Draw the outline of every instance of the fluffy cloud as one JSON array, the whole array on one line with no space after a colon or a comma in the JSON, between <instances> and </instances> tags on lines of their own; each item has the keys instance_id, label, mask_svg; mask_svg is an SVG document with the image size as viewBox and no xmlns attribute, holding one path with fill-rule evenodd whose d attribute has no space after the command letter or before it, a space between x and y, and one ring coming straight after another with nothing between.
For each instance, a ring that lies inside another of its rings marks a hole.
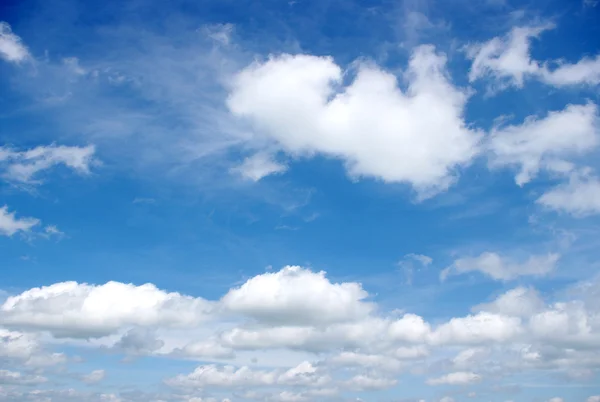
<instances>
[{"instance_id":1,"label":"fluffy cloud","mask_svg":"<svg viewBox=\"0 0 600 402\"><path fill-rule=\"evenodd\" d=\"M0 57L6 61L14 63L19 63L31 57L27 48L23 43L20 37L13 33L9 24L0 21Z\"/></svg>"},{"instance_id":2,"label":"fluffy cloud","mask_svg":"<svg viewBox=\"0 0 600 402\"><path fill-rule=\"evenodd\" d=\"M427 383L431 385L463 385L470 384L481 381L481 376L477 374L470 372L454 372L445 375L441 377L428 380Z\"/></svg>"},{"instance_id":3,"label":"fluffy cloud","mask_svg":"<svg viewBox=\"0 0 600 402\"><path fill-rule=\"evenodd\" d=\"M212 307L206 300L163 291L150 284L138 286L116 282L109 282L103 285L91 285L72 282L65 282L39 288L33 288L18 295L9 297L0 307L0 316L6 325L49 331L56 336L81 338L105 336L131 326L153 327L158 326L196 326L205 319Z\"/></svg>"},{"instance_id":4,"label":"fluffy cloud","mask_svg":"<svg viewBox=\"0 0 600 402\"><path fill-rule=\"evenodd\" d=\"M483 78L488 77L496 81L496 89L503 89L509 86L523 87L525 79L534 78L553 86L562 86L583 84L594 85L600 83L600 55L593 58L584 58L575 63L553 62L555 68L549 68L549 63L542 63L531 58L531 40L539 37L543 32L555 27L551 24L526 27L514 27L505 37L496 37L485 43L471 45L467 47L467 56L473 60L469 75L470 82Z\"/></svg>"},{"instance_id":5,"label":"fluffy cloud","mask_svg":"<svg viewBox=\"0 0 600 402\"><path fill-rule=\"evenodd\" d=\"M424 196L447 188L455 178L457 168L468 164L477 153L481 134L468 128L462 117L467 97L466 92L453 86L445 69L446 58L429 46L421 46L414 51L405 74L409 86L404 93L398 86L396 77L372 64L364 63L360 65L353 81L348 85L343 84L344 71L331 58L306 55L288 55L274 56L262 63L256 63L241 71L232 81L228 105L233 115L250 120L260 136L291 155L298 156L310 156L318 153L343 160L350 176L378 178L384 181L409 183Z\"/></svg>"},{"instance_id":6,"label":"fluffy cloud","mask_svg":"<svg viewBox=\"0 0 600 402\"><path fill-rule=\"evenodd\" d=\"M18 364L33 367L37 367L50 366L65 363L67 359L63 353L52 353L45 350L42 346L37 336L16 331L9 331L0 327L0 360L17 362Z\"/></svg>"},{"instance_id":7,"label":"fluffy cloud","mask_svg":"<svg viewBox=\"0 0 600 402\"><path fill-rule=\"evenodd\" d=\"M521 276L545 276L554 270L555 266L559 259L559 254L551 254L536 256L531 256L525 261L521 263L513 261L491 252L485 252L477 257L471 257L461 258L455 261L453 265L442 271L440 278L444 280L450 275L462 274L472 272L479 272L496 280L501 280L505 281L514 279Z\"/></svg>"},{"instance_id":8,"label":"fluffy cloud","mask_svg":"<svg viewBox=\"0 0 600 402\"><path fill-rule=\"evenodd\" d=\"M544 193L537 201L537 203L551 209L568 213L578 217L583 217L600 213L600 180L596 177L586 173L572 173L568 182L561 184L554 188Z\"/></svg>"},{"instance_id":9,"label":"fluffy cloud","mask_svg":"<svg viewBox=\"0 0 600 402\"><path fill-rule=\"evenodd\" d=\"M517 287L506 292L490 303L478 305L473 308L474 311L484 311L511 316L526 318L531 316L535 313L540 311L546 306L535 289L522 287Z\"/></svg>"},{"instance_id":10,"label":"fluffy cloud","mask_svg":"<svg viewBox=\"0 0 600 402\"><path fill-rule=\"evenodd\" d=\"M477 314L459 318L453 318L446 323L439 326L432 335L431 339L434 344L461 344L465 345L474 344L501 343L509 341L522 332L521 321L518 317L513 317L486 312L482 312Z\"/></svg>"},{"instance_id":11,"label":"fluffy cloud","mask_svg":"<svg viewBox=\"0 0 600 402\"><path fill-rule=\"evenodd\" d=\"M309 362L304 362L285 371L280 370L268 371L258 370L254 370L246 366L238 368L231 366L219 367L215 365L210 365L200 366L191 373L186 375L179 375L166 381L167 384L173 387L186 388L203 388L208 387L223 388L257 386L294 385L299 385L319 387L328 384L331 378L318 372Z\"/></svg>"},{"instance_id":12,"label":"fluffy cloud","mask_svg":"<svg viewBox=\"0 0 600 402\"><path fill-rule=\"evenodd\" d=\"M573 168L568 162L568 158L589 152L598 145L600 127L597 106L591 103L581 105L568 105L564 110L549 112L543 119L532 116L528 117L523 124L500 127L496 127L491 131L488 146L490 153L490 163L492 167L514 166L520 169L516 177L517 184L522 185L534 178L541 169L562 173L568 172Z\"/></svg>"},{"instance_id":13,"label":"fluffy cloud","mask_svg":"<svg viewBox=\"0 0 600 402\"><path fill-rule=\"evenodd\" d=\"M27 217L21 218L17 218L15 212L9 212L7 205L0 207L0 235L8 236L12 236L17 233L21 232L25 233L30 232L31 229L40 224L40 220L35 218Z\"/></svg>"},{"instance_id":14,"label":"fluffy cloud","mask_svg":"<svg viewBox=\"0 0 600 402\"><path fill-rule=\"evenodd\" d=\"M287 166L274 160L272 156L267 153L260 152L249 157L245 158L242 164L232 169L231 171L242 176L243 178L254 181L258 181L265 177L270 175L282 173L287 170Z\"/></svg>"},{"instance_id":15,"label":"fluffy cloud","mask_svg":"<svg viewBox=\"0 0 600 402\"><path fill-rule=\"evenodd\" d=\"M0 147L0 167L3 171L2 176L5 180L18 183L35 184L39 182L35 177L41 172L62 164L80 174L88 174L90 171L90 167L95 161L94 159L95 147L91 145L85 147L48 145L50 146L40 146L24 151L19 151L6 147Z\"/></svg>"},{"instance_id":16,"label":"fluffy cloud","mask_svg":"<svg viewBox=\"0 0 600 402\"><path fill-rule=\"evenodd\" d=\"M309 270L296 266L288 266L278 272L259 275L249 280L239 288L230 290L222 299L222 304L227 310L252 317L261 322L280 324L292 323L296 325L319 323L325 324L335 322L340 322L364 318L373 310L374 304L363 301L369 294L357 283L343 283L339 284L331 283L325 276L324 272L315 273Z\"/></svg>"},{"instance_id":17,"label":"fluffy cloud","mask_svg":"<svg viewBox=\"0 0 600 402\"><path fill-rule=\"evenodd\" d=\"M467 56L473 60L468 79L472 82L483 77L490 76L500 81L504 81L503 86L509 83L519 87L523 86L525 76L539 73L540 67L538 62L531 60L529 53L530 39L537 37L545 30L552 28L551 24L537 27L516 27L504 38L497 37L485 43L472 45L467 48Z\"/></svg>"}]
</instances>

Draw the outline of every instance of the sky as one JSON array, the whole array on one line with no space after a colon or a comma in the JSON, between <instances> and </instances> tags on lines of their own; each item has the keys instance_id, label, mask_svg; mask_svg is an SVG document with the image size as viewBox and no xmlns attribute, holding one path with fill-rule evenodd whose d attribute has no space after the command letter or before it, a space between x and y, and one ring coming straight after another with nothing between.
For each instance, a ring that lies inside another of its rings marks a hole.
<instances>
[{"instance_id":1,"label":"sky","mask_svg":"<svg viewBox=\"0 0 600 402\"><path fill-rule=\"evenodd\" d=\"M183 0L163 1L3 0L0 4L0 401L79 402L347 402L600 402L600 3L595 0L291 0Z\"/></svg>"}]
</instances>

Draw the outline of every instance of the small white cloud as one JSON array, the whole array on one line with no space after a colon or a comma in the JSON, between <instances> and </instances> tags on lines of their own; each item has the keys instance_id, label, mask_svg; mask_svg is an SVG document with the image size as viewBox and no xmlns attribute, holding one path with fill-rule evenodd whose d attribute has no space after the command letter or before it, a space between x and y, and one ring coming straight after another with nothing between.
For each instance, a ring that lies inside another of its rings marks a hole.
<instances>
[{"instance_id":1,"label":"small white cloud","mask_svg":"<svg viewBox=\"0 0 600 402\"><path fill-rule=\"evenodd\" d=\"M241 165L231 169L231 172L238 174L245 178L256 182L270 175L279 174L283 173L287 170L287 166L278 162L273 159L272 155L267 153L259 152L250 157L245 158Z\"/></svg>"},{"instance_id":2,"label":"small white cloud","mask_svg":"<svg viewBox=\"0 0 600 402\"><path fill-rule=\"evenodd\" d=\"M27 233L31 231L32 228L40 224L40 220L35 218L28 217L22 218L17 218L15 212L9 212L7 205L0 207L0 235L8 236L10 237L19 232Z\"/></svg>"},{"instance_id":3,"label":"small white cloud","mask_svg":"<svg viewBox=\"0 0 600 402\"><path fill-rule=\"evenodd\" d=\"M505 281L512 280L521 276L545 276L553 271L561 255L555 253L551 253L546 255L533 255L523 262L517 262L493 252L485 252L476 257L468 257L457 259L452 265L441 272L440 279L444 280L450 275L458 275L473 272L479 272L490 277L495 280L500 280Z\"/></svg>"},{"instance_id":4,"label":"small white cloud","mask_svg":"<svg viewBox=\"0 0 600 402\"><path fill-rule=\"evenodd\" d=\"M25 184L35 184L40 182L34 178L37 174L58 165L62 164L75 171L80 174L89 174L91 165L96 162L94 158L95 148L93 145L83 147L79 147L48 145L50 146L41 146L23 151L18 151L5 147L0 147L0 169L3 170L2 177L6 180L13 182Z\"/></svg>"},{"instance_id":5,"label":"small white cloud","mask_svg":"<svg viewBox=\"0 0 600 402\"><path fill-rule=\"evenodd\" d=\"M571 173L568 183L561 184L545 193L535 202L547 208L568 213L578 217L583 217L600 213L600 180L586 172Z\"/></svg>"},{"instance_id":6,"label":"small white cloud","mask_svg":"<svg viewBox=\"0 0 600 402\"><path fill-rule=\"evenodd\" d=\"M5 22L0 22L0 58L13 63L19 63L31 57L27 48L23 43L20 37L13 33L9 24Z\"/></svg>"},{"instance_id":7,"label":"small white cloud","mask_svg":"<svg viewBox=\"0 0 600 402\"><path fill-rule=\"evenodd\" d=\"M209 38L222 45L226 46L231 43L231 37L235 29L234 25L230 23L224 23L220 24L212 24L204 26L202 30Z\"/></svg>"},{"instance_id":8,"label":"small white cloud","mask_svg":"<svg viewBox=\"0 0 600 402\"><path fill-rule=\"evenodd\" d=\"M455 373L450 373L441 377L427 380L428 385L463 385L475 383L481 381L481 376L477 374L470 372L453 372Z\"/></svg>"},{"instance_id":9,"label":"small white cloud","mask_svg":"<svg viewBox=\"0 0 600 402\"><path fill-rule=\"evenodd\" d=\"M81 377L82 381L88 384L93 384L97 383L101 381L105 378L105 370L95 370L90 373Z\"/></svg>"},{"instance_id":10,"label":"small white cloud","mask_svg":"<svg viewBox=\"0 0 600 402\"><path fill-rule=\"evenodd\" d=\"M474 44L467 47L467 56L473 60L468 79L472 82L482 78L491 78L495 83L488 88L492 92L504 89L510 86L522 88L526 78L533 78L557 87L571 85L596 85L600 83L600 55L593 58L584 58L573 64L563 62L543 63L532 59L530 47L532 39L538 38L543 32L555 28L554 24L546 24L537 26L515 27L505 37L496 37L485 43ZM556 64L554 69L549 68L549 64Z\"/></svg>"}]
</instances>

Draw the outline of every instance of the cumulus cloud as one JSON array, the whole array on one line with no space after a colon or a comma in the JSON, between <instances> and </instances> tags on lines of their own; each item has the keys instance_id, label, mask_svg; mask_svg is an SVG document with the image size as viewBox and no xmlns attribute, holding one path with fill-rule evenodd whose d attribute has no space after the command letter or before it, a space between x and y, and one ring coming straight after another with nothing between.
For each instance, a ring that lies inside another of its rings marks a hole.
<instances>
[{"instance_id":1,"label":"cumulus cloud","mask_svg":"<svg viewBox=\"0 0 600 402\"><path fill-rule=\"evenodd\" d=\"M535 289L522 287L518 287L508 291L500 296L490 303L478 305L473 308L474 311L484 311L511 316L526 318L531 316L535 313L541 311L545 306L545 304Z\"/></svg>"},{"instance_id":2,"label":"cumulus cloud","mask_svg":"<svg viewBox=\"0 0 600 402\"><path fill-rule=\"evenodd\" d=\"M583 58L574 64L561 61L554 61L550 63L542 63L531 58L531 43L533 39L537 39L543 32L554 28L554 24L544 24L537 26L514 27L505 37L496 37L484 43L473 44L467 47L467 55L473 62L468 76L471 82L484 78L490 78L495 81L495 86L491 87L492 90L500 90L511 86L522 88L526 79L537 79L547 84L559 87L563 86L584 84L593 85L600 83L600 55L593 58ZM550 64L555 65L551 69Z\"/></svg>"},{"instance_id":3,"label":"cumulus cloud","mask_svg":"<svg viewBox=\"0 0 600 402\"><path fill-rule=\"evenodd\" d=\"M481 376L477 374L470 372L453 372L437 378L427 380L427 383L431 385L463 385L470 384L481 381Z\"/></svg>"},{"instance_id":4,"label":"cumulus cloud","mask_svg":"<svg viewBox=\"0 0 600 402\"><path fill-rule=\"evenodd\" d=\"M15 212L9 212L7 205L0 207L0 235L8 236L10 237L19 232L26 233L30 232L32 228L40 224L40 220L38 219L29 217L17 218Z\"/></svg>"},{"instance_id":5,"label":"cumulus cloud","mask_svg":"<svg viewBox=\"0 0 600 402\"><path fill-rule=\"evenodd\" d=\"M44 349L38 337L32 334L15 331L10 331L0 327L0 360L11 361L16 362L20 365L31 367L39 367L50 366L65 363L67 359L63 353L52 353Z\"/></svg>"},{"instance_id":6,"label":"cumulus cloud","mask_svg":"<svg viewBox=\"0 0 600 402\"><path fill-rule=\"evenodd\" d=\"M450 275L457 275L472 272L479 272L490 277L495 280L501 280L506 281L514 279L521 276L543 276L547 275L553 271L560 257L559 254L552 253L545 255L533 255L523 262L517 262L493 252L485 252L476 257L467 257L458 259L449 267L443 270L440 276L441 280L445 280Z\"/></svg>"},{"instance_id":7,"label":"cumulus cloud","mask_svg":"<svg viewBox=\"0 0 600 402\"><path fill-rule=\"evenodd\" d=\"M353 80L349 85L343 85L343 78L352 71L345 71L330 58L305 55L283 55L270 57L267 61L254 63L240 72L232 81L227 105L232 113L251 122L260 137L292 156L305 157L321 154L342 160L351 176L376 178L388 182L401 182L411 184L423 197L444 190L455 180L459 168L469 164L478 151L481 133L467 127L462 117L468 93L452 85L445 68L446 56L436 53L432 46L421 46L414 51L405 74L409 86L405 92L399 88L396 77L373 64L361 63Z\"/></svg>"},{"instance_id":8,"label":"cumulus cloud","mask_svg":"<svg viewBox=\"0 0 600 402\"><path fill-rule=\"evenodd\" d=\"M48 145L49 146L40 146L24 151L18 151L5 146L0 148L0 168L3 178L11 182L27 184L36 184L40 182L36 178L40 172L47 170L58 165L63 165L71 169L80 174L89 174L91 165L95 162L94 156L95 148L92 144L84 147Z\"/></svg>"},{"instance_id":9,"label":"cumulus cloud","mask_svg":"<svg viewBox=\"0 0 600 402\"><path fill-rule=\"evenodd\" d=\"M27 48L20 37L13 33L9 24L5 22L0 21L0 58L12 63L19 63L31 57Z\"/></svg>"},{"instance_id":10,"label":"cumulus cloud","mask_svg":"<svg viewBox=\"0 0 600 402\"><path fill-rule=\"evenodd\" d=\"M287 166L278 162L273 159L272 155L263 152L259 152L249 157L245 158L242 164L236 167L232 168L231 172L240 175L247 180L258 181L270 175L283 173L287 170Z\"/></svg>"},{"instance_id":11,"label":"cumulus cloud","mask_svg":"<svg viewBox=\"0 0 600 402\"><path fill-rule=\"evenodd\" d=\"M159 326L194 326L205 320L213 305L205 300L163 291L150 284L138 286L116 282L109 282L103 285L91 285L74 282L65 282L28 290L18 295L9 297L0 307L0 316L5 325L48 331L58 337L90 338L105 336L132 326L152 327Z\"/></svg>"},{"instance_id":12,"label":"cumulus cloud","mask_svg":"<svg viewBox=\"0 0 600 402\"><path fill-rule=\"evenodd\" d=\"M590 103L580 105L569 105L561 111L552 111L542 118L531 116L525 119L524 123L519 125L510 125L503 127L496 127L491 131L488 146L490 153L490 167L514 166L520 169L515 179L518 185L522 186L536 176L541 169L562 173L568 172L574 168L569 162L569 158L584 154L597 146L599 142L600 125L597 105Z\"/></svg>"},{"instance_id":13,"label":"cumulus cloud","mask_svg":"<svg viewBox=\"0 0 600 402\"><path fill-rule=\"evenodd\" d=\"M331 283L326 277L324 272L316 273L298 266L288 266L275 273L266 273L250 279L240 287L229 291L221 300L224 307L231 312L240 313L254 318L259 321L280 324L284 324L292 322L296 325L338 322L353 320L366 317L374 308L374 304L364 301L369 296L359 283Z\"/></svg>"}]
</instances>

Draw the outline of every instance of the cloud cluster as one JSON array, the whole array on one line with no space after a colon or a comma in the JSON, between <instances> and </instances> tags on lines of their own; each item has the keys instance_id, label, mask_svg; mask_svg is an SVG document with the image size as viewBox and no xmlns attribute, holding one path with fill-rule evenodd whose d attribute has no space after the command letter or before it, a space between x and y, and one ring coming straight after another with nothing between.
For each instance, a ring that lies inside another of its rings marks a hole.
<instances>
[{"instance_id":1,"label":"cloud cluster","mask_svg":"<svg viewBox=\"0 0 600 402\"><path fill-rule=\"evenodd\" d=\"M97 338L117 352L214 360L209 364L202 364L190 373L177 375L168 379L167 384L176 389L216 389L277 388L286 393L286 388L302 387L316 390L337 389L369 390L394 387L403 373L417 369L426 376L422 382L432 385L465 385L502 378L503 374L525 369L554 370L570 373L600 369L600 324L597 305L588 298L547 303L534 289L519 287L504 293L491 302L474 306L472 314L450 318L440 322L431 322L418 315L406 313L398 317L380 310L374 303L366 300L369 296L358 282L333 283L324 274L293 265L276 272L270 272L251 278L216 301L162 291L150 284L138 286L113 282L101 286L70 282L32 289L6 299L0 308L1 321L16 331L51 333L55 338ZM292 367L270 369L237 364L237 355L250 351L277 354L284 350L294 351L305 358ZM27 347L33 335L4 331L0 350L3 355L29 361L36 345ZM95 371L81 379L89 383L103 380L105 371ZM434 363L449 351L459 351L455 358L445 363ZM598 283L590 283L585 289L593 290ZM219 362L229 358L231 363L224 366ZM169 337L185 337L174 343ZM223 329L214 329L217 321Z\"/></svg>"}]
</instances>

